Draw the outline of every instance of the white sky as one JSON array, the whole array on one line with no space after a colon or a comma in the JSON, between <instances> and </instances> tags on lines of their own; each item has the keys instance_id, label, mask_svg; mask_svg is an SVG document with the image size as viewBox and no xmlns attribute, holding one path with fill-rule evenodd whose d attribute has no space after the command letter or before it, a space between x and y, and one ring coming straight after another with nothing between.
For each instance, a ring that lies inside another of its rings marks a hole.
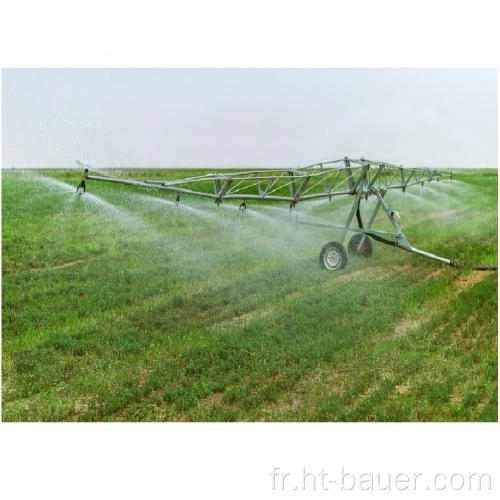
<instances>
[{"instance_id":1,"label":"white sky","mask_svg":"<svg viewBox=\"0 0 500 500\"><path fill-rule=\"evenodd\" d=\"M410 166L497 167L497 70L389 70L375 69L259 70L176 70L170 69L132 70L102 69L26 70L3 70L2 167L75 167L76 158L96 166L173 167L237 167L298 166L345 156L382 160Z\"/></svg>"}]
</instances>

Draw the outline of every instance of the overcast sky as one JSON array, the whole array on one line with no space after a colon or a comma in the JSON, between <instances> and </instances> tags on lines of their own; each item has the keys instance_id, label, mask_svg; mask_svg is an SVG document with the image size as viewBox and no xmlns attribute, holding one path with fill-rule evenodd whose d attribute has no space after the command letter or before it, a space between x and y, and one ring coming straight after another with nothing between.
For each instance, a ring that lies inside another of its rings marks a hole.
<instances>
[{"instance_id":1,"label":"overcast sky","mask_svg":"<svg viewBox=\"0 0 500 500\"><path fill-rule=\"evenodd\" d=\"M3 70L2 165L20 167L75 166L75 158L96 166L213 167L234 167L301 166L320 161L348 156L387 161L410 166L497 167L497 70L372 70L368 69L268 70L111 70L65 69L61 70Z\"/></svg>"}]
</instances>

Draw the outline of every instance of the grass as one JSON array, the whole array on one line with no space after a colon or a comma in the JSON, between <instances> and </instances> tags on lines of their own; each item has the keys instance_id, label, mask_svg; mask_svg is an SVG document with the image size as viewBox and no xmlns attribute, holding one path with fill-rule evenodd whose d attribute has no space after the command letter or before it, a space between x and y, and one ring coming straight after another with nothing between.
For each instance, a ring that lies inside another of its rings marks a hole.
<instances>
[{"instance_id":1,"label":"grass","mask_svg":"<svg viewBox=\"0 0 500 500\"><path fill-rule=\"evenodd\" d=\"M88 195L79 197L29 171L2 171L2 419L8 421L162 421L232 421L236 420L309 421L497 421L497 273L456 269L375 243L372 259L351 259L345 270L331 275L318 267L320 246L336 238L329 231L315 228L295 229L287 212L248 204L266 219L222 207L218 209L208 200L183 199L195 212L160 202L174 198L118 185L88 182ZM422 197L423 203L402 194L388 193L387 202L401 211L403 228L413 245L460 262L497 265L497 171L461 171L453 187L436 186L431 192L415 187L408 191ZM176 178L200 172L120 170L115 175L137 178ZM307 205L309 213L323 220L346 213L345 203ZM76 186L80 171L42 171L43 176Z\"/></svg>"}]
</instances>

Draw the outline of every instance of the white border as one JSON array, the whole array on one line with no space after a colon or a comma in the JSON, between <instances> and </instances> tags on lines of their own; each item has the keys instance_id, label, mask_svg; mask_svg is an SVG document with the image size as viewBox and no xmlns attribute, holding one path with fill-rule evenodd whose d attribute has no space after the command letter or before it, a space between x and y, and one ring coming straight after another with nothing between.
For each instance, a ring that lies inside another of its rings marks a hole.
<instances>
[{"instance_id":1,"label":"white border","mask_svg":"<svg viewBox=\"0 0 500 500\"><path fill-rule=\"evenodd\" d=\"M0 16L0 62L3 67L498 67L498 14L495 1L362 1L225 1L143 2L90 0L77 2L47 0L40 2L19 0L2 5ZM0 428L1 492L5 498L207 498L276 498L284 495L271 491L269 473L274 466L297 468L303 466L334 468L340 466L371 470L498 470L499 424L152 424L2 424ZM470 496L460 493L460 498L488 497L476 493ZM432 496L447 497L433 492Z\"/></svg>"}]
</instances>

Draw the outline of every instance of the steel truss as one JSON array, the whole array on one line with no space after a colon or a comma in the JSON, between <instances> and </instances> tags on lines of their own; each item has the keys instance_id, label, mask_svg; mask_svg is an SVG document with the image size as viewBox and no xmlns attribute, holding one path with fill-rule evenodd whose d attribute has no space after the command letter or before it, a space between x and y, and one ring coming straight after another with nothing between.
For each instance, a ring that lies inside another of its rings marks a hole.
<instances>
[{"instance_id":1,"label":"steel truss","mask_svg":"<svg viewBox=\"0 0 500 500\"><path fill-rule=\"evenodd\" d=\"M257 170L242 172L218 172L171 181L151 180L140 181L103 176L89 175L93 167L77 162L86 168L77 192L85 192L87 180L100 181L177 193L177 204L181 195L191 195L213 199L217 205L226 200L243 200L240 208L245 209L248 200L290 203L290 209L302 201L340 196L353 196L353 203L344 224L324 223L296 218L298 224L341 230L339 241L327 243L320 254L321 265L330 270L342 269L348 261L344 245L348 232L355 233L349 245L350 254L371 255L371 239L453 266L459 265L448 259L417 249L410 244L396 221L399 214L388 206L384 198L386 193L392 189L404 190L415 185L447 178L452 179L452 173L443 173L427 168L407 168L383 162L345 157L341 159L312 165L298 169L287 169ZM374 195L378 200L365 227L360 212L360 200ZM372 227L376 216L381 208L391 223L394 231L382 231ZM353 220L356 215L358 227L353 226Z\"/></svg>"}]
</instances>

